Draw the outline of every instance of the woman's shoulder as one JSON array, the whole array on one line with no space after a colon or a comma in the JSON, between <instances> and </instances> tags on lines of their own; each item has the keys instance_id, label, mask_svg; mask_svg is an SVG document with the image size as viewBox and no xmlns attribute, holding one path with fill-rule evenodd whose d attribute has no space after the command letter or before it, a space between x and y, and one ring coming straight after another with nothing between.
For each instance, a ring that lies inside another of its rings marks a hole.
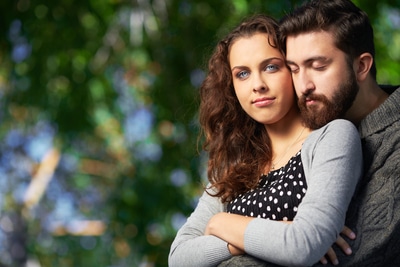
<instances>
[{"instance_id":1,"label":"woman's shoulder","mask_svg":"<svg viewBox=\"0 0 400 267\"><path fill-rule=\"evenodd\" d=\"M350 134L355 136L359 136L358 131L355 125L351 122L347 120L343 119L335 119L320 128L313 131L311 135L312 136L314 136L314 138L318 138L318 136L325 135L329 133L333 133L335 135L345 135Z\"/></svg>"},{"instance_id":2,"label":"woman's shoulder","mask_svg":"<svg viewBox=\"0 0 400 267\"><path fill-rule=\"evenodd\" d=\"M312 132L311 133L303 144L302 151L302 161L306 172L308 171L314 159L317 157L319 162L329 161L334 158L344 160L351 162L355 162L354 165L357 166L358 162L362 157L361 140L356 126L350 121L342 119L337 119Z\"/></svg>"},{"instance_id":3,"label":"woman's shoulder","mask_svg":"<svg viewBox=\"0 0 400 267\"><path fill-rule=\"evenodd\" d=\"M357 130L356 126L351 122L349 120L341 119L337 119L333 120L324 126L319 129L327 129L331 128L340 129L344 129Z\"/></svg>"},{"instance_id":4,"label":"woman's shoulder","mask_svg":"<svg viewBox=\"0 0 400 267\"><path fill-rule=\"evenodd\" d=\"M344 139L347 140L354 140L354 142L360 139L358 131L355 125L351 122L347 120L343 119L335 119L324 126L320 128L313 131L308 137L303 146L314 146L322 140L325 142L339 142Z\"/></svg>"}]
</instances>

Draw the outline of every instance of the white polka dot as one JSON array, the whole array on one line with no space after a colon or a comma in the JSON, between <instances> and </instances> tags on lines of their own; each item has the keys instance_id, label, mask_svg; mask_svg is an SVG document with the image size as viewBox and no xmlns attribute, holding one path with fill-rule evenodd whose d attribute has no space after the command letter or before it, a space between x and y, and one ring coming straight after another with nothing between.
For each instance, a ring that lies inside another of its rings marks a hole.
<instances>
[{"instance_id":1,"label":"white polka dot","mask_svg":"<svg viewBox=\"0 0 400 267\"><path fill-rule=\"evenodd\" d=\"M263 176L258 182L258 187L236 197L230 204L227 212L241 214L247 217L248 216L267 219L284 220L292 220L296 213L298 208L297 206L306 192L307 187L302 170L302 165L299 151L296 156L291 158L286 166L272 172L267 176ZM288 214L282 214L282 211L286 211ZM283 192L283 188L287 188ZM273 210L275 214L272 213Z\"/></svg>"}]
</instances>

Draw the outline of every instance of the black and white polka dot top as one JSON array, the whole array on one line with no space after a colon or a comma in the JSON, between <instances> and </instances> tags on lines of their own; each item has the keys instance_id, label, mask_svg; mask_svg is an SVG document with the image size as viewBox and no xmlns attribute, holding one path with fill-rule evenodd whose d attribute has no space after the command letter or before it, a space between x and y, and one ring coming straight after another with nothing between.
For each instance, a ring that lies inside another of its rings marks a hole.
<instances>
[{"instance_id":1,"label":"black and white polka dot top","mask_svg":"<svg viewBox=\"0 0 400 267\"><path fill-rule=\"evenodd\" d=\"M301 160L301 150L296 155L292 157L286 165L279 169L272 171L266 175L262 175L257 188L239 196L228 203L227 212L242 215L253 217L257 217L274 220L284 220L292 221L296 214L298 206L300 203L306 192L307 188L304 172Z\"/></svg>"}]
</instances>

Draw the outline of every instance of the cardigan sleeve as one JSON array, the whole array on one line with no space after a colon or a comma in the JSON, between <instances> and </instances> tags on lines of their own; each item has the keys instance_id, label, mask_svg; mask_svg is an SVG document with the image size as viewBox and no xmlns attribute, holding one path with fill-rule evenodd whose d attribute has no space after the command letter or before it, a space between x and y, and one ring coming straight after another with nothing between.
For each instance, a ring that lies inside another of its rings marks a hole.
<instances>
[{"instance_id":1,"label":"cardigan sleeve","mask_svg":"<svg viewBox=\"0 0 400 267\"><path fill-rule=\"evenodd\" d=\"M344 120L335 120L310 134L303 145L302 150L302 160L308 188L306 194L298 208L298 212L291 224L257 218L251 221L245 231L244 243L246 253L266 261L286 266L309 266L317 262L327 252L329 248L336 240L344 225L346 212L357 183L362 173L362 154L361 143L358 132L353 124Z\"/></svg>"},{"instance_id":2,"label":"cardigan sleeve","mask_svg":"<svg viewBox=\"0 0 400 267\"><path fill-rule=\"evenodd\" d=\"M232 257L227 247L228 243L219 238L212 235L204 235L204 232L209 221L213 215L224 211L224 207L219 198L210 196L205 191L199 200L199 201L197 206L186 222L178 232L171 246L168 262L170 267L207 266L215 266L221 262Z\"/></svg>"}]
</instances>

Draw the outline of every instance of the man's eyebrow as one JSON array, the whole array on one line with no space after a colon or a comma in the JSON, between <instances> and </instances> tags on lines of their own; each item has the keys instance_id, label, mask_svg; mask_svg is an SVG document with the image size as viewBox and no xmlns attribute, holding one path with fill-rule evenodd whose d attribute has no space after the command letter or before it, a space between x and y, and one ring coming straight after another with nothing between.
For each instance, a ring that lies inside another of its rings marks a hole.
<instances>
[{"instance_id":1,"label":"man's eyebrow","mask_svg":"<svg viewBox=\"0 0 400 267\"><path fill-rule=\"evenodd\" d=\"M323 56L314 56L316 57L312 57L307 59L302 62L302 64L306 65L313 62L317 61L321 61L323 62L328 61L328 58ZM298 64L290 60L286 60L286 64L289 65L298 65Z\"/></svg>"},{"instance_id":2,"label":"man's eyebrow","mask_svg":"<svg viewBox=\"0 0 400 267\"><path fill-rule=\"evenodd\" d=\"M298 65L294 62L289 60L286 60L286 64L289 65Z\"/></svg>"},{"instance_id":3,"label":"man's eyebrow","mask_svg":"<svg viewBox=\"0 0 400 267\"><path fill-rule=\"evenodd\" d=\"M316 57L312 57L304 61L305 64L306 62L306 64L311 62L318 61L328 61L328 58L323 56L314 56Z\"/></svg>"}]
</instances>

